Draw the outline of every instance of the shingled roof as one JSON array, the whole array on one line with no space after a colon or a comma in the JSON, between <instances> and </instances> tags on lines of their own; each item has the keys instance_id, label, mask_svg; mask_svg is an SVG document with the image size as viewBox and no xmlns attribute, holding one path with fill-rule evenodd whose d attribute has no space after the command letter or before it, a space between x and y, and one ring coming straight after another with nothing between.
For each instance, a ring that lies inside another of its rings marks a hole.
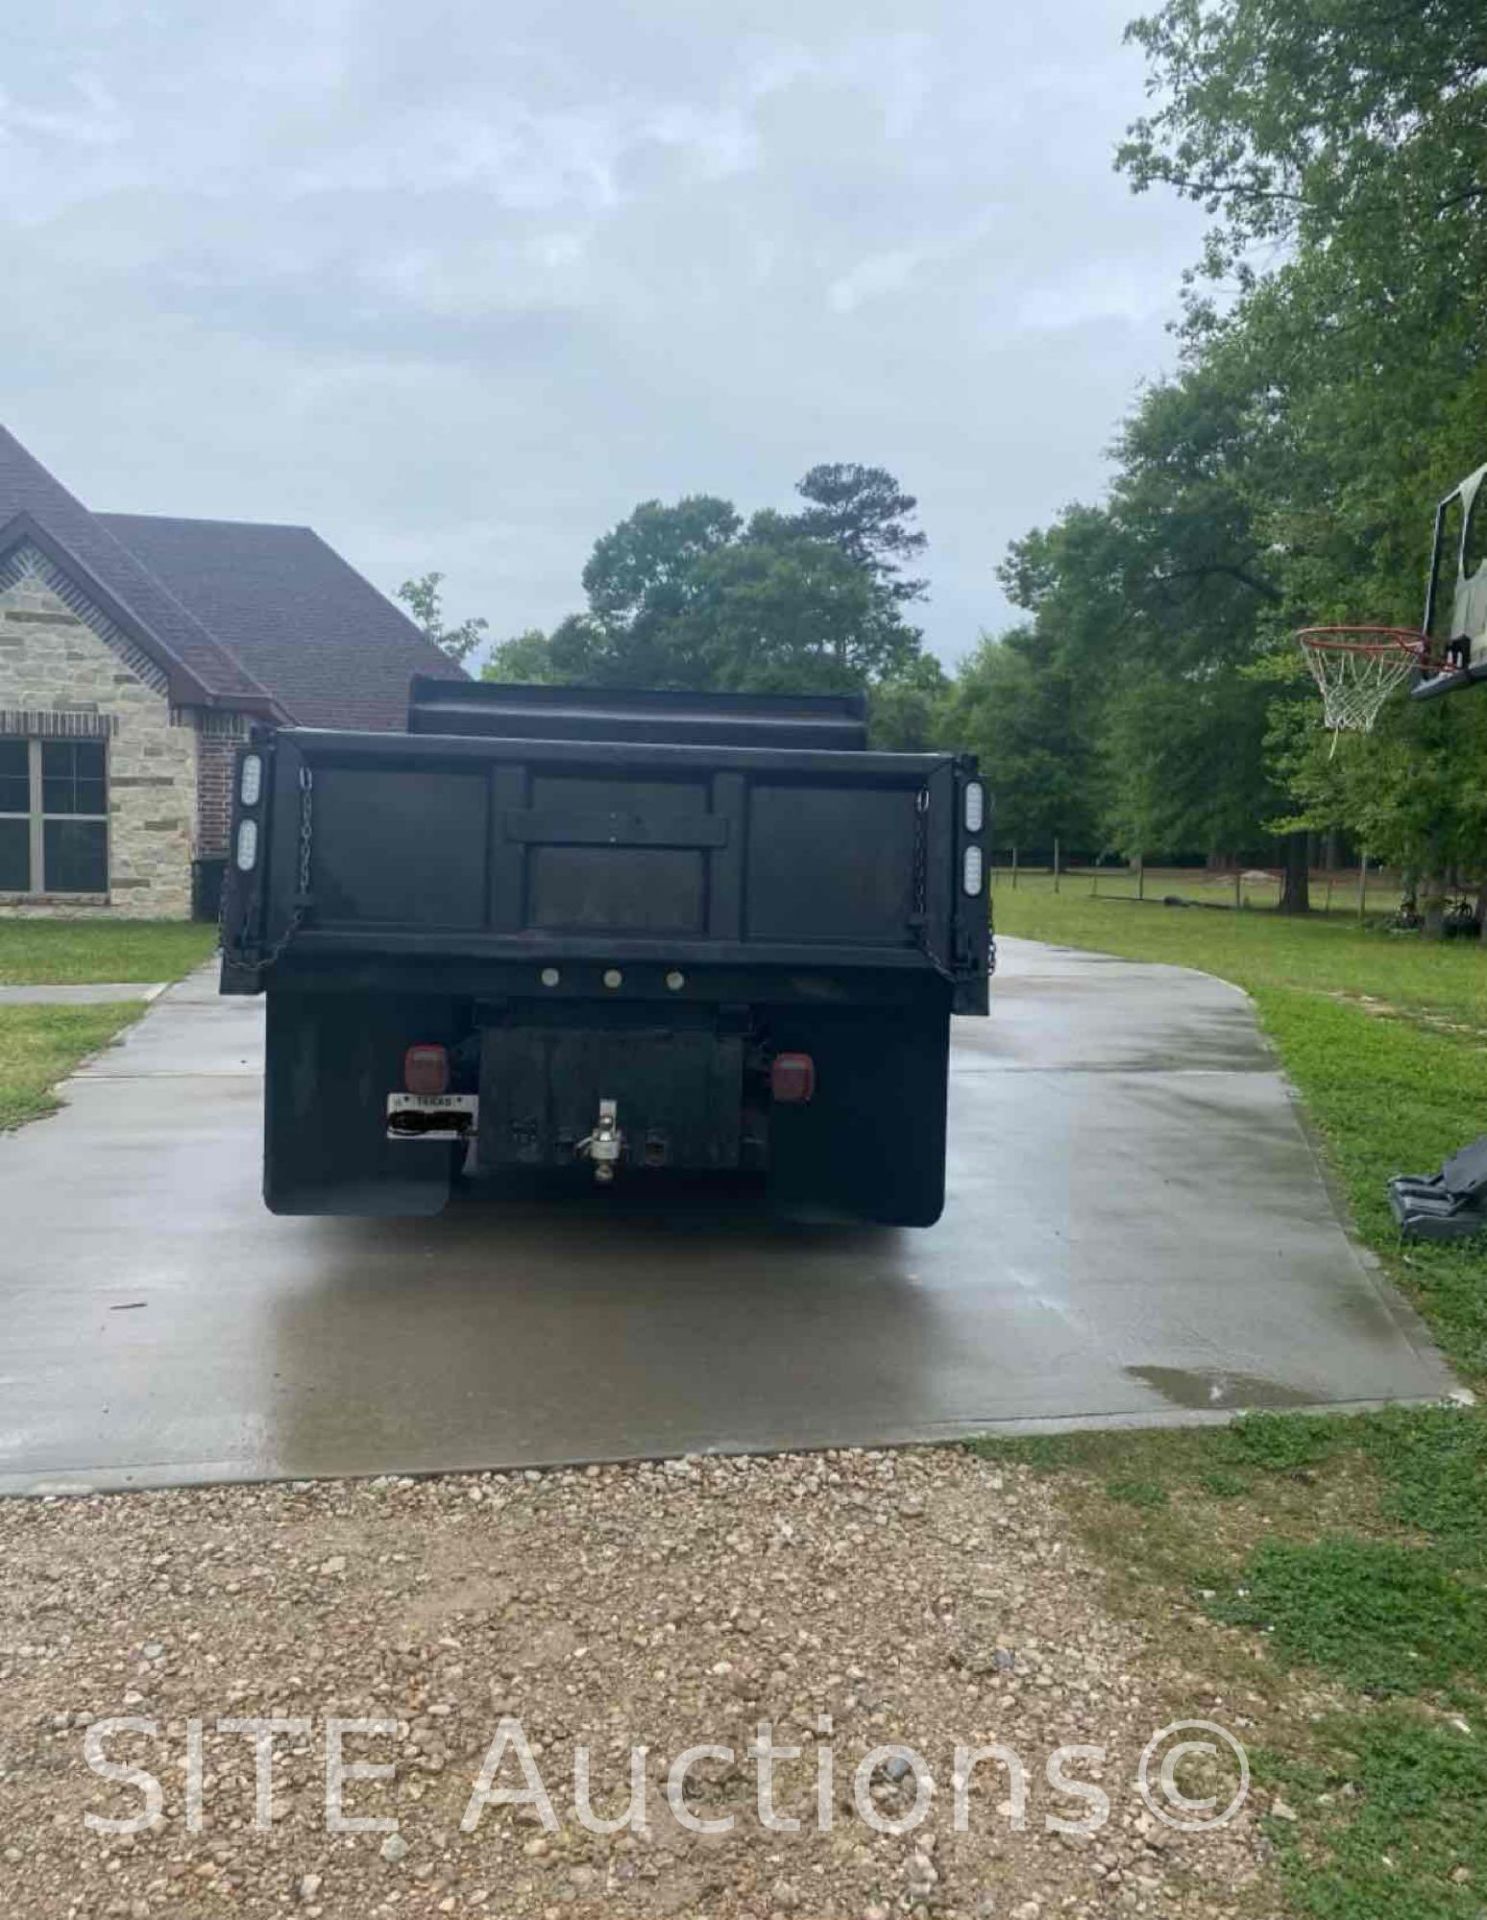
<instances>
[{"instance_id":1,"label":"shingled roof","mask_svg":"<svg viewBox=\"0 0 1487 1920\"><path fill-rule=\"evenodd\" d=\"M166 671L176 703L229 707L308 726L399 729L405 726L409 684L414 673L463 679L461 669L310 529L297 526L91 513L0 426L0 557L21 538L33 538Z\"/></svg>"},{"instance_id":2,"label":"shingled roof","mask_svg":"<svg viewBox=\"0 0 1487 1920\"><path fill-rule=\"evenodd\" d=\"M174 592L175 596L301 725L376 729L405 727L412 674L464 679L459 667L308 527L103 514L96 518Z\"/></svg>"}]
</instances>

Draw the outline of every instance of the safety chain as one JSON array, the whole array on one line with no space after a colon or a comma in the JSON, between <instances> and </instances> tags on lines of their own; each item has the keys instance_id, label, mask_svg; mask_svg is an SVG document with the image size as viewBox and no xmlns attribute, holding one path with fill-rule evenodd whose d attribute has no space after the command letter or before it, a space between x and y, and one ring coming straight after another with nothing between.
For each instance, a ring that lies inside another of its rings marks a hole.
<instances>
[{"instance_id":1,"label":"safety chain","mask_svg":"<svg viewBox=\"0 0 1487 1920\"><path fill-rule=\"evenodd\" d=\"M928 900L928 818L931 801L930 789L927 785L919 789L915 797L915 815L913 861L912 925L916 932L917 943L937 970L945 972L943 965L934 951L931 939Z\"/></svg>"},{"instance_id":2,"label":"safety chain","mask_svg":"<svg viewBox=\"0 0 1487 1920\"><path fill-rule=\"evenodd\" d=\"M296 902L296 910L302 912L308 911L310 900L313 817L313 775L308 763L302 763L299 771L300 803L298 896Z\"/></svg>"}]
</instances>

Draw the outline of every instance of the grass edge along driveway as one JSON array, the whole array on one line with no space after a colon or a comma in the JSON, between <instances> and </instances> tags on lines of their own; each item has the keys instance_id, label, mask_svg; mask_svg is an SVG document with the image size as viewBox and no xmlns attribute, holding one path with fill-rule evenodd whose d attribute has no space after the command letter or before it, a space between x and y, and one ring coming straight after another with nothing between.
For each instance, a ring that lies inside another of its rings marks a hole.
<instances>
[{"instance_id":1,"label":"grass edge along driveway","mask_svg":"<svg viewBox=\"0 0 1487 1920\"><path fill-rule=\"evenodd\" d=\"M121 1003L95 1006L0 1006L0 1134L54 1111L62 1104L53 1090L84 1059L106 1045L145 1011L144 1003Z\"/></svg>"},{"instance_id":2,"label":"grass edge along driveway","mask_svg":"<svg viewBox=\"0 0 1487 1920\"><path fill-rule=\"evenodd\" d=\"M215 927L189 922L0 918L0 986L172 982L210 958L216 943ZM142 1003L94 1006L0 1005L0 1133L56 1110L60 1103L52 1089L85 1058L111 1041L146 1010Z\"/></svg>"}]
</instances>

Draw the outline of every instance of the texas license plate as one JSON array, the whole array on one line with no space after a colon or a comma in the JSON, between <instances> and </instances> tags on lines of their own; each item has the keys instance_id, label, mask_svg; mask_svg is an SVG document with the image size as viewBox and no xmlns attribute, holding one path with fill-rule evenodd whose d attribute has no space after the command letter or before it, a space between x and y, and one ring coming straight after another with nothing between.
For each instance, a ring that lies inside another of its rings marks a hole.
<instances>
[{"instance_id":1,"label":"texas license plate","mask_svg":"<svg viewBox=\"0 0 1487 1920\"><path fill-rule=\"evenodd\" d=\"M387 1097L387 1134L390 1139L451 1141L467 1139L475 1132L478 1118L478 1096L473 1094L427 1094L392 1093Z\"/></svg>"}]
</instances>

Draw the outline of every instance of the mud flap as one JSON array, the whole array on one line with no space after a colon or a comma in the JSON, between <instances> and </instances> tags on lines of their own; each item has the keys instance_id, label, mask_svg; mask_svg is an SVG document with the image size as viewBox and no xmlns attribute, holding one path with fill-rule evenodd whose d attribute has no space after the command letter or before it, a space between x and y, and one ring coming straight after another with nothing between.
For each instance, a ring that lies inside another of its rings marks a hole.
<instances>
[{"instance_id":1,"label":"mud flap","mask_svg":"<svg viewBox=\"0 0 1487 1920\"><path fill-rule=\"evenodd\" d=\"M949 1039L949 992L906 1005L847 1009L775 1008L769 1015L770 1036L778 1050L810 1053L816 1068L814 1097L805 1105L776 1105L771 1109L768 1196L771 1206L798 1217L847 1219L892 1225L929 1226L940 1216L944 1201Z\"/></svg>"},{"instance_id":2,"label":"mud flap","mask_svg":"<svg viewBox=\"0 0 1487 1920\"><path fill-rule=\"evenodd\" d=\"M267 996L264 1197L271 1212L288 1215L430 1216L443 1210L465 1149L445 1142L389 1141L386 1136L386 1095L401 1086L403 1054L409 1043L451 1041L449 1002L420 996L314 994L271 989Z\"/></svg>"}]
</instances>

